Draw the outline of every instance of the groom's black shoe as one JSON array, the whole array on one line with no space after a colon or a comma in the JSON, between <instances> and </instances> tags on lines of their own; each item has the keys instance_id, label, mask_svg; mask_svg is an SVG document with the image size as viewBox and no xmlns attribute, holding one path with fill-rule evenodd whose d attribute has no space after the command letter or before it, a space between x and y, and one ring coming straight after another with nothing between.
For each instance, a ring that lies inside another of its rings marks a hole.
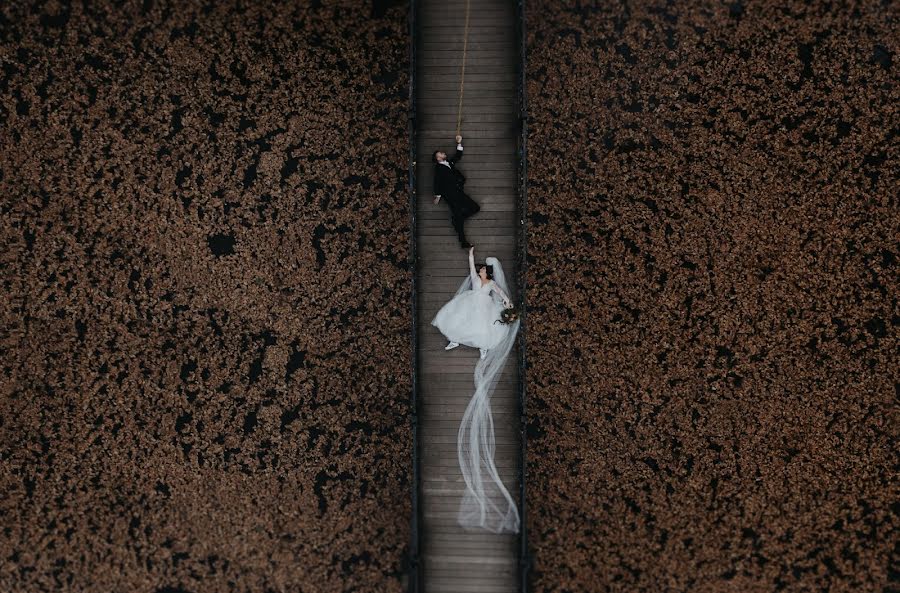
<instances>
[{"instance_id":1,"label":"groom's black shoe","mask_svg":"<svg viewBox=\"0 0 900 593\"><path fill-rule=\"evenodd\" d=\"M460 244L461 248L466 249L473 247L474 246L467 241L462 241Z\"/></svg>"}]
</instances>

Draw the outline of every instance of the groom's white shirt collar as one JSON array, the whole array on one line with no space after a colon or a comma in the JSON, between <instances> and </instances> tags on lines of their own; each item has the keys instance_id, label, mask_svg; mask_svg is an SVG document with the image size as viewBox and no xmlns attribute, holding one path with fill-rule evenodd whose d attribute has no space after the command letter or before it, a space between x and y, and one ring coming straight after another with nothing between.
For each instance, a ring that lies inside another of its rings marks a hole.
<instances>
[{"instance_id":1,"label":"groom's white shirt collar","mask_svg":"<svg viewBox=\"0 0 900 593\"><path fill-rule=\"evenodd\" d=\"M446 160L442 161L441 160L439 164L446 165L449 169L451 167L450 163ZM457 148L458 151L462 151L464 150L462 144L458 144L456 148Z\"/></svg>"}]
</instances>

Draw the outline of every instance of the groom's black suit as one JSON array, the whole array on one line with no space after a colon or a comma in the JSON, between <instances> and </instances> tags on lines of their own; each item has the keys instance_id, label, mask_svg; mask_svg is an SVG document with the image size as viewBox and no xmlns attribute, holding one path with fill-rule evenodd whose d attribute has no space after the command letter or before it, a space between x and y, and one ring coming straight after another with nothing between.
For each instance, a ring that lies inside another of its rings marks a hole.
<instances>
[{"instance_id":1,"label":"groom's black suit","mask_svg":"<svg viewBox=\"0 0 900 593\"><path fill-rule=\"evenodd\" d=\"M450 210L452 224L458 235L461 244L467 243L464 231L464 220L480 211L480 206L464 192L465 176L455 167L455 163L461 159L464 151L457 149L453 158L446 161L447 165L440 163L435 163L434 182L434 195L439 196L446 202Z\"/></svg>"}]
</instances>

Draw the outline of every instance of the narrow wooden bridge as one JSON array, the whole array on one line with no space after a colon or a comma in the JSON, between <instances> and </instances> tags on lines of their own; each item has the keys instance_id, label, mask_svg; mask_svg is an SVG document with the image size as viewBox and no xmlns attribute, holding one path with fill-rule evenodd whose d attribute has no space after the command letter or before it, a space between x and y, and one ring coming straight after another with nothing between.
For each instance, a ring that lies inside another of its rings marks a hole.
<instances>
[{"instance_id":1,"label":"narrow wooden bridge","mask_svg":"<svg viewBox=\"0 0 900 593\"><path fill-rule=\"evenodd\" d=\"M479 351L464 347L445 352L446 340L430 323L438 309L450 299L468 272L467 250L461 249L451 225L447 205L432 203L433 150L454 151L466 15L466 1L418 0L416 42L417 253L418 457L418 536L421 588L424 593L505 593L519 590L519 536L465 531L456 522L458 506L465 487L457 459L457 431L466 406L474 391L473 374ZM517 62L516 5L510 0L471 0L469 19L461 132L465 149L459 168L467 176L467 191L481 206L481 212L466 222L467 237L474 245L477 262L494 255L503 263L512 292L516 283L517 183L517 139L519 134L516 93ZM512 353L492 399L496 433L496 462L506 487L518 502L520 448L516 353Z\"/></svg>"}]
</instances>

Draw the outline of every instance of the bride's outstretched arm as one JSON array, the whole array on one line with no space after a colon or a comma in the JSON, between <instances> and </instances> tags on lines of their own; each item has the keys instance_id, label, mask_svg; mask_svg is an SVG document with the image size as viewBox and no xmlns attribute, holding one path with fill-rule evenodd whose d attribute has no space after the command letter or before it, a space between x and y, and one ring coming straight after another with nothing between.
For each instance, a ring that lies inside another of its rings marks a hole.
<instances>
[{"instance_id":1,"label":"bride's outstretched arm","mask_svg":"<svg viewBox=\"0 0 900 593\"><path fill-rule=\"evenodd\" d=\"M479 286L479 278L475 267L474 258L474 247L471 247L469 251L469 260L470 274L472 282L472 287L473 289Z\"/></svg>"}]
</instances>

